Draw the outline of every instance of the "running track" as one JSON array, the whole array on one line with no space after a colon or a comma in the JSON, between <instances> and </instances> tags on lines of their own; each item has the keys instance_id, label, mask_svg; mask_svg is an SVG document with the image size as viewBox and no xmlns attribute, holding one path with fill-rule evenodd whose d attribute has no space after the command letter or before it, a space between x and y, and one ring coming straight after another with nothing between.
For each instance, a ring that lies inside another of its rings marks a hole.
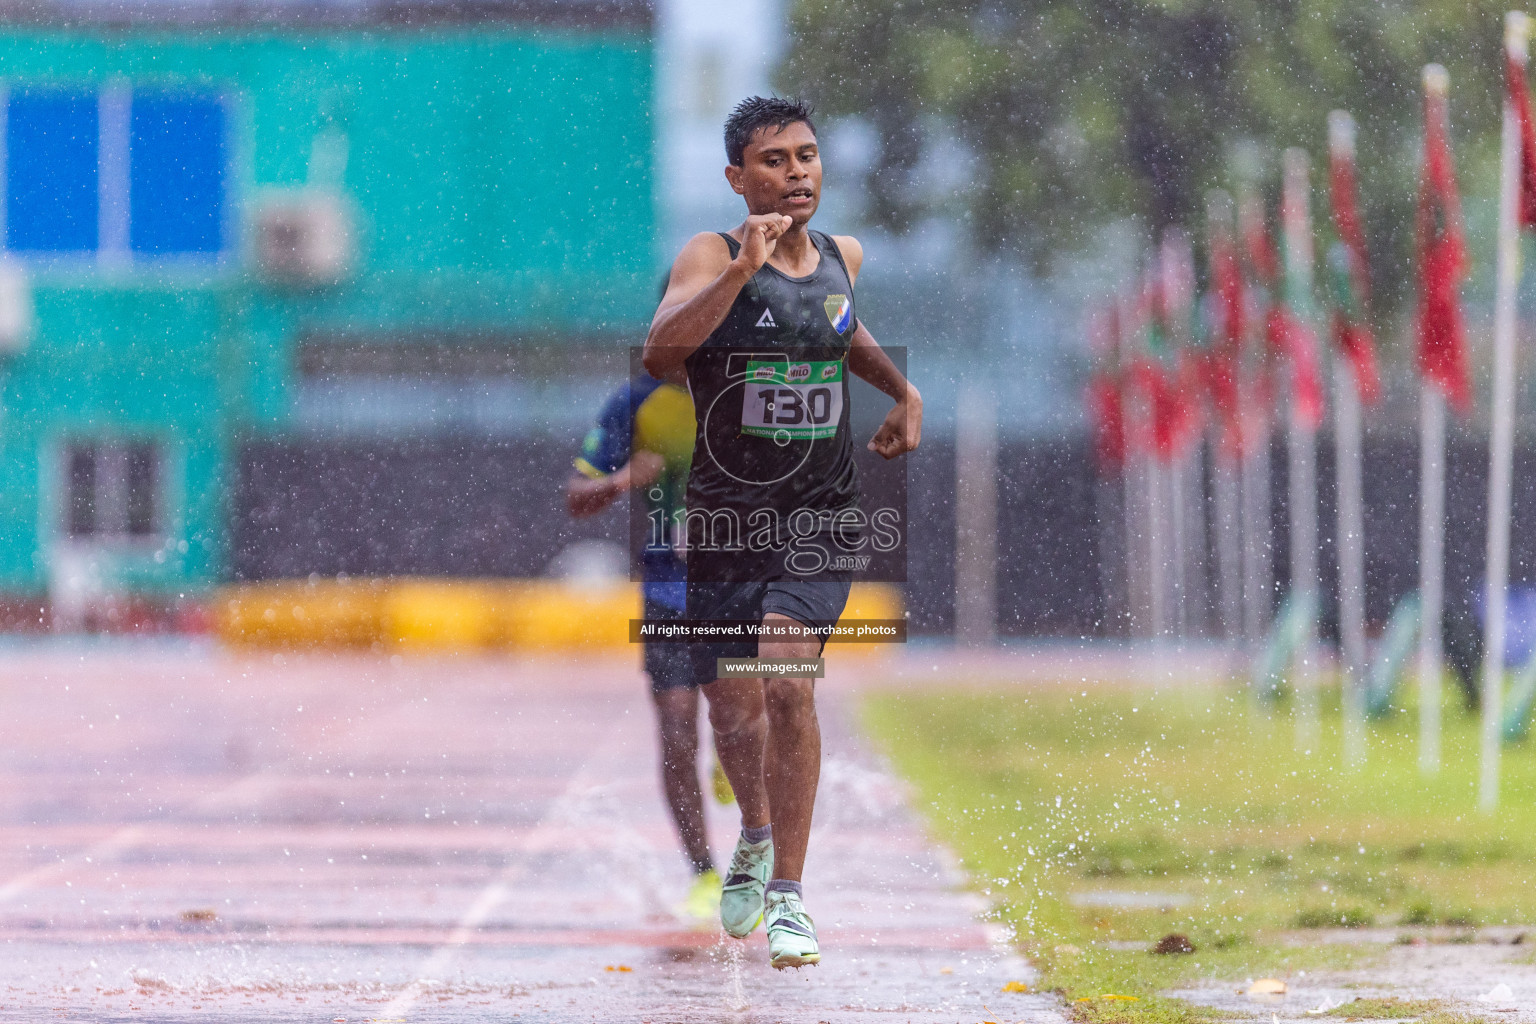
<instances>
[{"instance_id":1,"label":"running track","mask_svg":"<svg viewBox=\"0 0 1536 1024\"><path fill-rule=\"evenodd\" d=\"M633 658L576 661L230 653L202 644L43 643L0 649L0 1021L390 1021L1061 1022L1053 999L1000 992L1006 980L1030 980L1027 968L999 946L943 854L925 838L897 784L851 729L852 691L865 680L910 674L835 655L820 697L827 753L807 874L807 902L819 925L826 963L797 973L769 970L761 933L742 944L691 926L672 911L688 881L658 790L650 706ZM729 856L735 808L709 808L717 857Z\"/></svg>"}]
</instances>

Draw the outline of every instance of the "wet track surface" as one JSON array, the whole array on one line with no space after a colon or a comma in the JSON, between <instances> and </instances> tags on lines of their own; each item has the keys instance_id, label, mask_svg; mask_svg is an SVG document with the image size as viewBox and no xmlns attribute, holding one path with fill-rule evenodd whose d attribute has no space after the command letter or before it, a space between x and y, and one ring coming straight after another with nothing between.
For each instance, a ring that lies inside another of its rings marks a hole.
<instances>
[{"instance_id":1,"label":"wet track surface","mask_svg":"<svg viewBox=\"0 0 1536 1024\"><path fill-rule=\"evenodd\" d=\"M228 653L206 645L44 645L6 648L0 662L0 1020L189 1021L960 1021L1061 1021L1053 999L1001 992L1004 981L1029 979L1026 966L1000 949L946 858L927 841L895 782L852 730L851 686L889 673L831 663L820 697L826 756L806 879L806 901L820 928L825 963L799 972L772 972L761 933L740 944L677 913L689 879L659 793L652 712L635 659L564 661ZM734 807L708 809L717 859L726 859L737 822Z\"/></svg>"}]
</instances>

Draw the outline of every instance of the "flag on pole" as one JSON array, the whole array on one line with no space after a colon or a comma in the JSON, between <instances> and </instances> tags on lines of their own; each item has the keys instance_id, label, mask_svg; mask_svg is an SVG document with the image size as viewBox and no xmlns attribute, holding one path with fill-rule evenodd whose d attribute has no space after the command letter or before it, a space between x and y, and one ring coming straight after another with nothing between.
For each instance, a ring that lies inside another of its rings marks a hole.
<instances>
[{"instance_id":1,"label":"flag on pole","mask_svg":"<svg viewBox=\"0 0 1536 1024\"><path fill-rule=\"evenodd\" d=\"M1114 477L1123 469L1126 453L1125 414L1121 382L1114 373L1100 369L1091 377L1088 387L1088 401L1095 425L1095 449L1101 476Z\"/></svg>"},{"instance_id":2,"label":"flag on pole","mask_svg":"<svg viewBox=\"0 0 1536 1024\"><path fill-rule=\"evenodd\" d=\"M1285 359L1290 372L1292 413L1299 425L1313 431L1322 424L1324 406L1324 386L1317 351L1317 340L1311 323L1314 301L1312 293L1312 238L1309 204L1309 170L1305 150L1291 149L1285 153L1285 182L1282 192L1280 219L1285 240L1284 253L1266 330L1271 348Z\"/></svg>"},{"instance_id":3,"label":"flag on pole","mask_svg":"<svg viewBox=\"0 0 1536 1024\"><path fill-rule=\"evenodd\" d=\"M1119 304L1111 304L1109 308L1095 318L1090 329L1090 336L1095 352L1095 368L1090 377L1085 398L1093 421L1097 463L1101 476L1112 477L1122 472L1127 454L1127 441L1123 376L1119 363L1122 336Z\"/></svg>"},{"instance_id":4,"label":"flag on pole","mask_svg":"<svg viewBox=\"0 0 1536 1024\"><path fill-rule=\"evenodd\" d=\"M1525 64L1517 59L1506 45L1505 62L1507 95L1518 126L1520 163L1519 180L1519 222L1522 227L1536 227L1536 128L1533 124Z\"/></svg>"},{"instance_id":5,"label":"flag on pole","mask_svg":"<svg viewBox=\"0 0 1536 1024\"><path fill-rule=\"evenodd\" d=\"M1364 405L1373 405L1380 396L1380 381L1369 318L1369 265L1363 229L1358 210L1355 159L1355 125L1348 112L1337 110L1329 114L1330 163L1329 184L1334 227L1337 238L1328 251L1328 279L1333 308L1331 322L1334 343L1351 365L1358 395Z\"/></svg>"},{"instance_id":6,"label":"flag on pole","mask_svg":"<svg viewBox=\"0 0 1536 1024\"><path fill-rule=\"evenodd\" d=\"M1230 211L1225 222L1213 221L1208 242L1210 279L1210 291L1208 295L1210 338L1203 366L1205 390L1221 433L1220 443L1234 455L1242 452L1239 386L1244 338L1248 328L1248 299L1240 259L1230 231Z\"/></svg>"},{"instance_id":7,"label":"flag on pole","mask_svg":"<svg viewBox=\"0 0 1536 1024\"><path fill-rule=\"evenodd\" d=\"M1467 255L1448 128L1447 88L1426 88L1424 157L1417 214L1416 233L1419 266L1418 365L1422 375L1441 390L1454 407L1465 412L1471 401L1465 329L1458 290L1467 272Z\"/></svg>"},{"instance_id":8,"label":"flag on pole","mask_svg":"<svg viewBox=\"0 0 1536 1024\"><path fill-rule=\"evenodd\" d=\"M1146 270L1136 318L1146 344L1130 368L1130 376L1146 412L1150 429L1149 448L1161 461L1169 462L1184 453L1197 435L1200 427L1198 396L1200 380L1199 368L1187 344L1189 308L1186 293L1193 289L1192 271L1185 280L1178 266L1169 259L1165 246Z\"/></svg>"},{"instance_id":9,"label":"flag on pole","mask_svg":"<svg viewBox=\"0 0 1536 1024\"><path fill-rule=\"evenodd\" d=\"M1262 200L1255 195L1250 194L1243 197L1239 211L1239 229L1242 237L1250 275L1260 287L1272 288L1279 275L1278 257L1268 229Z\"/></svg>"},{"instance_id":10,"label":"flag on pole","mask_svg":"<svg viewBox=\"0 0 1536 1024\"><path fill-rule=\"evenodd\" d=\"M1279 272L1278 257L1269 234L1262 200L1250 193L1239 200L1238 221L1249 323L1265 328L1256 338L1252 330L1246 337L1259 343L1244 356L1240 387L1244 424L1251 437L1245 436L1243 442L1245 450L1268 436L1274 397L1273 363L1276 352L1268 327Z\"/></svg>"},{"instance_id":11,"label":"flag on pole","mask_svg":"<svg viewBox=\"0 0 1536 1024\"><path fill-rule=\"evenodd\" d=\"M1194 346L1195 297L1197 284L1192 249L1188 236L1179 227L1166 230L1159 248L1159 269L1161 280L1163 333L1174 349L1174 374L1179 403L1175 457L1183 457L1196 444L1203 425L1203 410L1200 399L1203 388L1203 370L1201 354Z\"/></svg>"},{"instance_id":12,"label":"flag on pole","mask_svg":"<svg viewBox=\"0 0 1536 1024\"><path fill-rule=\"evenodd\" d=\"M1302 423L1313 430L1322 423L1324 408L1323 385L1316 354L1316 341L1314 333L1289 307L1287 303L1280 301L1272 304L1266 322L1265 335L1270 351L1277 356L1285 359L1291 370L1291 393L1296 412Z\"/></svg>"},{"instance_id":13,"label":"flag on pole","mask_svg":"<svg viewBox=\"0 0 1536 1024\"><path fill-rule=\"evenodd\" d=\"M1182 448L1189 421L1178 377L1153 356L1143 355L1137 359L1131 369L1131 378L1144 403L1151 430L1143 441L1162 462L1171 461Z\"/></svg>"},{"instance_id":14,"label":"flag on pole","mask_svg":"<svg viewBox=\"0 0 1536 1024\"><path fill-rule=\"evenodd\" d=\"M1242 603L1243 636L1257 646L1268 630L1273 616L1274 584L1272 559L1273 533L1270 471L1274 388L1274 353L1266 342L1264 328L1277 274L1277 258L1268 234L1262 202L1251 191L1240 198L1238 206L1238 235L1242 241L1249 294L1254 315L1250 317L1240 382L1243 455L1241 463Z\"/></svg>"},{"instance_id":15,"label":"flag on pole","mask_svg":"<svg viewBox=\"0 0 1536 1024\"><path fill-rule=\"evenodd\" d=\"M1530 20L1523 12L1509 11L1505 19L1506 83L1508 90L1503 106L1500 157L1501 175L1495 275L1489 477L1481 705L1482 718L1479 805L1486 812L1496 808L1499 794L1506 651L1515 413L1517 295L1520 279L1520 235L1522 227L1531 225L1531 128L1523 66L1527 63Z\"/></svg>"},{"instance_id":16,"label":"flag on pole","mask_svg":"<svg viewBox=\"0 0 1536 1024\"><path fill-rule=\"evenodd\" d=\"M1282 359L1289 368L1292 400L1303 423L1313 428L1321 425L1324 403L1322 377L1317 359L1315 336L1293 307L1284 272L1268 229L1262 203L1255 197L1250 197L1241 211L1242 227L1251 278L1256 286L1253 290L1268 305L1263 317L1263 347L1254 384L1254 399L1260 402L1266 420L1274 398L1273 363Z\"/></svg>"}]
</instances>

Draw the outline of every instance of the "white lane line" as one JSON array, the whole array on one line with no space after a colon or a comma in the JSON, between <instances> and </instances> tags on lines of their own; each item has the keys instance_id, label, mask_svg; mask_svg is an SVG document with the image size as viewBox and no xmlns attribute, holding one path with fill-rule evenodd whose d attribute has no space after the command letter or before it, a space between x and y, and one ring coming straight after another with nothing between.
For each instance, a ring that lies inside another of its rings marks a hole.
<instances>
[{"instance_id":1,"label":"white lane line","mask_svg":"<svg viewBox=\"0 0 1536 1024\"><path fill-rule=\"evenodd\" d=\"M74 855L25 871L0 886L0 904L51 880L83 864L101 861L138 844L149 831L146 822L122 826L110 835ZM224 802L257 797L271 788L284 776L274 769L269 768L251 774L201 796L176 809L173 815L195 810L213 808Z\"/></svg>"},{"instance_id":2,"label":"white lane line","mask_svg":"<svg viewBox=\"0 0 1536 1024\"><path fill-rule=\"evenodd\" d=\"M23 872L0 886L0 905L33 888L46 883L83 864L101 861L139 844L146 836L151 825L158 825L188 811L213 810L226 803L235 804L259 799L283 781L295 778L288 770L297 767L310 756L301 750L296 750L280 764L260 769L177 807L170 814L151 822L141 822L124 826L84 850ZM362 721L341 733L339 740L365 731L376 719ZM379 713L386 719L408 708L414 701L408 700Z\"/></svg>"},{"instance_id":3,"label":"white lane line","mask_svg":"<svg viewBox=\"0 0 1536 1024\"><path fill-rule=\"evenodd\" d=\"M102 840L89 847L82 853L31 869L16 876L0 887L0 904L5 902L33 887L46 882L82 862L93 862L98 859L102 859L138 842L145 831L141 825L125 826Z\"/></svg>"},{"instance_id":4,"label":"white lane line","mask_svg":"<svg viewBox=\"0 0 1536 1024\"><path fill-rule=\"evenodd\" d=\"M588 756L579 766L564 789L548 803L530 831L527 841L519 845L520 856L515 856L477 896L460 918L450 936L427 956L417 969L415 977L378 1015L385 1019L398 1018L411 1009L431 985L439 981L460 949L468 943L476 930L515 889L528 873L532 856L568 827L569 808L605 780L611 773L610 759L622 747L616 741L627 723L625 716L614 715L607 731L587 746Z\"/></svg>"}]
</instances>

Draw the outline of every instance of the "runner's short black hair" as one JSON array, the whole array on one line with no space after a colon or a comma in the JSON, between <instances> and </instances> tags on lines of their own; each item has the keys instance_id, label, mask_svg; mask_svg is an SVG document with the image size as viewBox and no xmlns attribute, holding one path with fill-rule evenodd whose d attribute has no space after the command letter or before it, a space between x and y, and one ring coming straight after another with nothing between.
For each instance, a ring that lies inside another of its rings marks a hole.
<instances>
[{"instance_id":1,"label":"runner's short black hair","mask_svg":"<svg viewBox=\"0 0 1536 1024\"><path fill-rule=\"evenodd\" d=\"M757 131L768 127L780 132L793 123L804 122L815 135L816 131L812 118L814 111L809 103L799 99L752 96L738 103L724 125L724 142L729 163L741 167L746 146Z\"/></svg>"}]
</instances>

